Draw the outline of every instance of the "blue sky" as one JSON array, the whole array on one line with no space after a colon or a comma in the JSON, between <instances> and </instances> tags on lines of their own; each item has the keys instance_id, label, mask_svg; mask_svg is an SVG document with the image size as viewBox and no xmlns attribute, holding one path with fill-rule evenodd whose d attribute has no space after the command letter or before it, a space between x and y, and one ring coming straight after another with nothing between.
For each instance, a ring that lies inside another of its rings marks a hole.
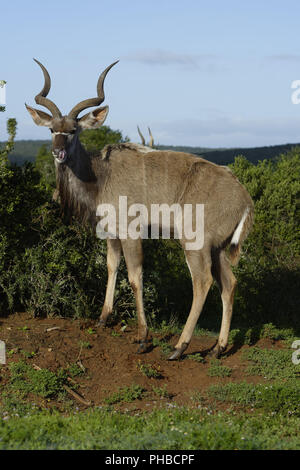
<instances>
[{"instance_id":1,"label":"blue sky","mask_svg":"<svg viewBox=\"0 0 300 470\"><path fill-rule=\"evenodd\" d=\"M119 129L133 141L138 141L137 123L146 135L147 126L151 127L156 142L167 145L180 145L224 147L272 145L300 141L300 105L293 105L291 99L291 82L300 78L300 57L299 32L300 2L291 0L238 1L232 0L187 0L183 1L173 0L109 0L52 0L48 2L13 0L0 4L1 27L0 31L1 49L0 78L7 81L7 111L0 115L0 140L5 140L5 121L9 116L18 118L18 139L49 139L49 129L35 126L24 107L24 102L35 107L34 97L42 87L43 80L41 71L31 58L36 57L47 67L52 79L52 87L49 96L66 114L80 100L94 96L99 73L108 65L119 58L119 63L110 71L105 83L106 103L111 107L106 123L114 129Z\"/></svg>"}]
</instances>

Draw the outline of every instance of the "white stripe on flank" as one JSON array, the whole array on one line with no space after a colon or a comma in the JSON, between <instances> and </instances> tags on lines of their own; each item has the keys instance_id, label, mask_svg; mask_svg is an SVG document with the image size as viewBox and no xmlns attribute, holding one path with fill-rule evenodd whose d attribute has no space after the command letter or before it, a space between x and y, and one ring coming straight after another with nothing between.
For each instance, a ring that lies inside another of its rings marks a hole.
<instances>
[{"instance_id":1,"label":"white stripe on flank","mask_svg":"<svg viewBox=\"0 0 300 470\"><path fill-rule=\"evenodd\" d=\"M238 225L234 233L232 238L231 243L232 244L238 245L240 237L243 227L245 221L249 212L249 207L247 207L243 215L241 220Z\"/></svg>"}]
</instances>

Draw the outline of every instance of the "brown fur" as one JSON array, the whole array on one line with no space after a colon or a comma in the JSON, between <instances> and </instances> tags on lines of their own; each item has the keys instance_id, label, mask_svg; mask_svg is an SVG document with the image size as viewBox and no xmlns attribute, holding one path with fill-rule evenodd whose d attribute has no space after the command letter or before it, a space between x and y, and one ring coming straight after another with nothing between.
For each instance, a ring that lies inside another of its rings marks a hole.
<instances>
[{"instance_id":1,"label":"brown fur","mask_svg":"<svg viewBox=\"0 0 300 470\"><path fill-rule=\"evenodd\" d=\"M64 168L59 167L58 178L60 196L63 207L70 213L95 225L96 220L95 215L97 206L102 203L109 203L115 206L118 221L118 203L120 195L127 195L129 206L134 203L143 203L147 208L150 215L150 204L190 204L201 203L205 205L205 240L203 249L198 252L185 252L193 280L194 302L187 325L177 345L175 355L181 353L190 340L196 319L199 315L207 293L211 284L211 273L215 272L214 276L221 279L220 284L224 296L224 331L215 350L216 356L225 349L229 332L228 325L231 317L235 279L225 261L216 262L211 252L223 253L229 245L229 258L234 265L238 262L241 246L251 227L253 218L253 204L250 196L234 175L225 168L188 154L168 151L155 151L144 154L140 152L139 147L132 144L122 144L106 147L100 155L92 157L78 143L76 150ZM139 320L139 337L143 345L147 344L148 329L143 308L142 295L142 250L140 241L130 240L120 240L125 257L130 281L136 298ZM247 207L250 213L246 219L237 245L230 245L233 234L242 218ZM104 324L112 310L111 295L110 291L110 300L104 303L101 320ZM115 270L109 269L109 275L114 281L110 281L110 290L114 288L115 278Z\"/></svg>"},{"instance_id":2,"label":"brown fur","mask_svg":"<svg viewBox=\"0 0 300 470\"><path fill-rule=\"evenodd\" d=\"M169 207L176 203L182 205L191 204L195 215L195 204L204 204L204 247L200 250L185 250L186 259L190 270L193 286L193 301L191 310L184 328L171 359L175 359L183 353L190 341L197 321L214 277L219 285L223 307L222 324L219 339L214 351L217 356L226 348L230 325L236 280L231 270L225 251L229 247L229 259L234 265L238 262L242 243L250 231L253 221L253 203L248 193L233 174L225 167L219 166L196 156L181 152L152 150L140 145L127 143L107 146L95 156L90 154L81 146L78 132L72 137L58 134L53 137L53 147L54 155L58 155L61 149L66 150L68 157L63 163L55 160L58 191L63 211L93 225L97 222L96 212L99 205L107 203L115 207L117 222L119 217L119 196L127 196L128 207L136 203L143 204L151 215L151 204L167 204ZM116 238L107 241L108 250L107 255L108 277L106 296L100 319L100 323L104 326L113 308L113 297L121 252L123 251L127 267L129 280L134 292L138 316L138 337L141 342L141 351L145 350L147 344L148 328L143 306L142 287L142 270L143 256L141 239L136 240ZM51 126L58 132L68 132L74 127L78 129L102 125L108 111L107 107L89 113L78 121L65 117L52 119L48 116L42 116L30 107L29 111L36 123ZM232 244L232 238L244 215L246 210L248 214L240 232L240 236L236 244ZM182 237L181 242L184 249L187 240Z\"/></svg>"}]
</instances>

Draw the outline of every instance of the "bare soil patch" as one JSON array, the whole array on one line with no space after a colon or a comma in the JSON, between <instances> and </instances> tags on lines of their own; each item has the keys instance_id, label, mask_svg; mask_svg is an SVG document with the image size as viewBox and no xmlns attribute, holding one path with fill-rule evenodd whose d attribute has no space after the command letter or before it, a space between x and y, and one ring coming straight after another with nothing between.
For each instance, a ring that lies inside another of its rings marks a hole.
<instances>
[{"instance_id":1,"label":"bare soil patch","mask_svg":"<svg viewBox=\"0 0 300 470\"><path fill-rule=\"evenodd\" d=\"M248 364L242 358L242 351L250 346L230 347L222 358L222 364L231 368L233 373L228 377L210 377L208 374L211 358L206 355L214 343L214 338L207 336L195 336L182 359L178 361L168 361L158 345L145 354L137 354L138 346L134 341L137 330L134 326L127 326L124 332L120 324L104 329L97 328L96 321L86 320L74 320L58 318L33 318L27 313L18 313L5 318L0 318L0 339L5 341L7 350L7 366L0 366L0 402L1 400L1 390L9 380L9 364L22 359L29 364L55 372L59 369L69 367L73 364L80 364L86 372L74 379L78 385L78 394L95 406L105 405L105 399L115 393L119 388L136 384L142 387L145 391L143 398L130 403L120 403L117 408L130 410L151 409L161 406L184 405L196 405L190 398L198 392L203 393L213 384L245 381L255 383L263 381L261 377L249 376L244 373ZM265 348L280 348L281 344L264 338L255 345ZM159 377L147 377L141 371L141 365L147 365L159 372ZM60 407L60 403L53 400L40 399L40 404L47 407L52 406ZM190 357L199 353L203 354L204 362L198 362ZM175 345L178 338L174 335L167 338L170 345ZM168 396L161 396L153 389L159 389L168 391ZM82 410L86 407L75 400L76 405ZM153 338L164 339L163 335L153 334Z\"/></svg>"}]
</instances>

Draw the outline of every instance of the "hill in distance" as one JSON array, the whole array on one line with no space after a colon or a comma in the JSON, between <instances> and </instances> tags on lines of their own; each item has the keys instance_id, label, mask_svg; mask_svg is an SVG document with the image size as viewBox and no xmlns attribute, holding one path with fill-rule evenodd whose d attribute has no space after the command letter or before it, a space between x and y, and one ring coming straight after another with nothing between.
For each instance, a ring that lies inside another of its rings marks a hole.
<instances>
[{"instance_id":1,"label":"hill in distance","mask_svg":"<svg viewBox=\"0 0 300 470\"><path fill-rule=\"evenodd\" d=\"M300 142L295 144L286 144L269 146L246 148L212 148L190 147L158 146L156 147L162 150L168 150L181 151L195 154L214 163L222 165L226 165L234 162L235 158L236 157L241 155L251 162L255 164L262 160L274 158L283 153L285 153L295 147L300 146Z\"/></svg>"},{"instance_id":2,"label":"hill in distance","mask_svg":"<svg viewBox=\"0 0 300 470\"><path fill-rule=\"evenodd\" d=\"M162 150L166 150L181 151L194 154L202 157L217 164L226 165L233 162L236 156L242 155L254 164L261 160L274 158L279 155L288 151L297 146L300 146L300 142L296 144L286 144L270 146L247 148L210 148L200 147L178 146L173 146L157 145L156 148ZM46 145L50 150L51 140L16 140L14 149L9 156L11 163L18 165L23 165L26 161L34 163L37 154L41 146Z\"/></svg>"},{"instance_id":3,"label":"hill in distance","mask_svg":"<svg viewBox=\"0 0 300 470\"><path fill-rule=\"evenodd\" d=\"M9 158L10 162L19 166L22 166L25 162L29 162L34 163L37 154L39 150L42 145L47 145L50 150L51 140L15 140L14 150L9 154ZM1 147L1 142L0 145Z\"/></svg>"}]
</instances>

